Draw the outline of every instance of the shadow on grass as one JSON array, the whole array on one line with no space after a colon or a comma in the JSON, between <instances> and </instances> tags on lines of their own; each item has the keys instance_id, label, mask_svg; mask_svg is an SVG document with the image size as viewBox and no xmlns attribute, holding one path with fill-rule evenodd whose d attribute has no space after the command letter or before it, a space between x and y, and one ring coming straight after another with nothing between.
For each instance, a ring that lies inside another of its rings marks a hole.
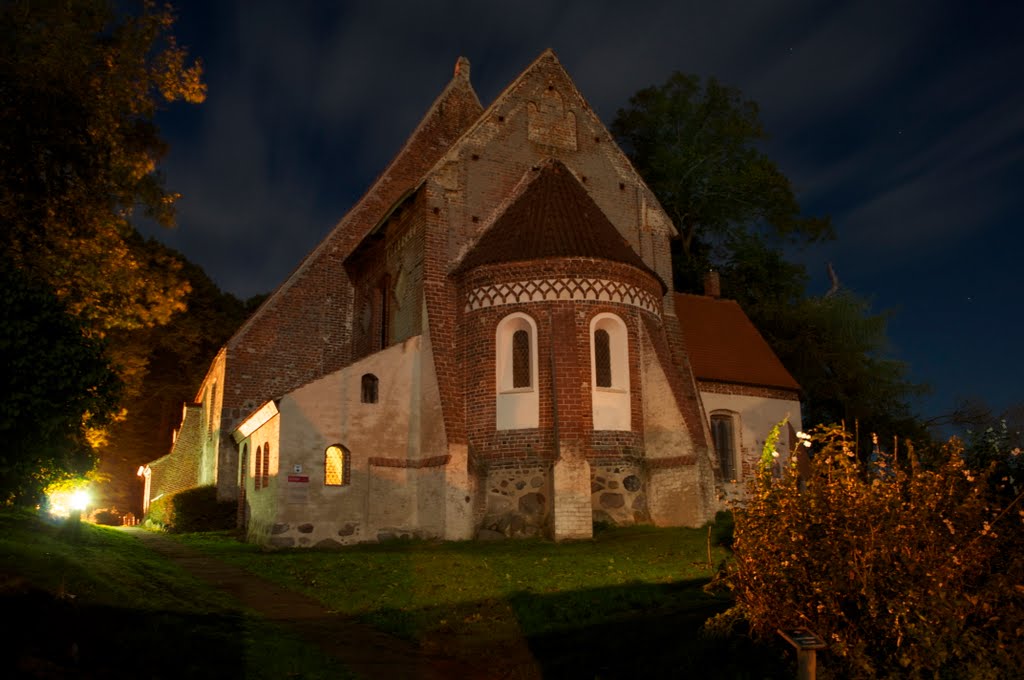
<instances>
[{"instance_id":1,"label":"shadow on grass","mask_svg":"<svg viewBox=\"0 0 1024 680\"><path fill-rule=\"evenodd\" d=\"M29 590L0 597L8 630L0 646L6 677L42 678L73 677L108 678L211 678L238 677L245 672L245 619L239 614L188 614L177 612L137 610L97 605L81 605L40 590Z\"/></svg>"},{"instance_id":2,"label":"shadow on grass","mask_svg":"<svg viewBox=\"0 0 1024 680\"><path fill-rule=\"evenodd\" d=\"M529 677L509 667L512 659L501 659L502 653L524 643L544 678L706 678L739 679L790 678L794 674L781 648L759 645L740 633L724 638L704 633L704 621L728 608L731 601L704 593L705 579L696 579L665 584L636 583L618 586L553 593L518 592L502 600L466 602L455 607L433 607L414 610L377 610L365 619L388 627L416 627L416 622L446 620L450 624L422 633L422 641L434 641L444 652L469 661L492 659L492 669L505 677ZM519 626L501 625L502 612L509 610ZM459 625L470 620L473 625Z\"/></svg>"}]
</instances>

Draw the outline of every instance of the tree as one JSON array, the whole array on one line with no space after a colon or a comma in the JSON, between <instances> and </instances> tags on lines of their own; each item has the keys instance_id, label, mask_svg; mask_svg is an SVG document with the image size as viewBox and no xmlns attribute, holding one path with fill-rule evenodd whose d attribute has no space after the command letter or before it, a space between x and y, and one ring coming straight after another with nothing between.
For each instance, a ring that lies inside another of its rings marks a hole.
<instances>
[{"instance_id":1,"label":"tree","mask_svg":"<svg viewBox=\"0 0 1024 680\"><path fill-rule=\"evenodd\" d=\"M81 447L98 444L97 431L119 407L107 375L112 365L123 379L139 380L145 369L145 355L115 352L112 344L98 341L111 334L163 324L183 309L190 284L180 275L180 263L166 252L148 247L130 222L137 212L170 226L177 195L166 190L156 165L166 151L153 118L161 107L175 101L201 102L205 94L200 65L191 63L172 35L173 15L145 0L134 14L119 14L113 0L6 0L0 6L0 255L24 294L37 299L45 287L56 298L35 314L30 306L19 306L23 317L4 312L0 334L9 339L16 363L5 399L19 407L4 423L19 443L6 447L4 480L41 479L83 469L94 457ZM38 333L34 347L24 343L28 333Z\"/></svg>"},{"instance_id":2,"label":"tree","mask_svg":"<svg viewBox=\"0 0 1024 680\"><path fill-rule=\"evenodd\" d=\"M182 403L193 400L213 356L262 300L262 297L243 302L219 290L202 269L171 249L152 240L146 247L182 261L182 274L191 284L186 311L175 315L167 325L150 328L112 332L107 338L117 349L117 355L142 357L147 369L126 387L123 403L127 413L125 418L111 426L109 440L101 449L101 471L110 481L100 489L103 505L126 510L140 503L136 473L138 466L167 453L172 442L172 430L180 424Z\"/></svg>"},{"instance_id":3,"label":"tree","mask_svg":"<svg viewBox=\"0 0 1024 680\"><path fill-rule=\"evenodd\" d=\"M176 194L166 191L156 165L166 151L153 119L160 106L179 100L197 103L205 97L200 65L188 63L186 51L173 41L173 14L146 1L136 15L118 16L110 0L11 0L0 5L0 220L5 225L0 240L4 256L51 287L70 312L84 321L89 332L102 334L116 328L138 328L166 322L175 311L181 311L188 284L180 277L174 260L154 257L143 250L130 221L136 209L166 225L173 222Z\"/></svg>"},{"instance_id":4,"label":"tree","mask_svg":"<svg viewBox=\"0 0 1024 680\"><path fill-rule=\"evenodd\" d=\"M0 413L0 436L5 444L0 449L0 504L11 500L35 504L43 488L70 475L83 474L92 469L95 456L89 441L90 429L104 425L118 402L121 385L106 359L102 340L85 335L82 327L47 288L29 279L4 260L0 266L0 347L6 369L3 381L4 406Z\"/></svg>"},{"instance_id":5,"label":"tree","mask_svg":"<svg viewBox=\"0 0 1024 680\"><path fill-rule=\"evenodd\" d=\"M818 298L806 295L807 269L787 261L779 247L785 242L808 243L834 237L829 217L803 217L790 180L757 146L767 137L755 104L712 78L703 83L697 76L674 73L664 85L642 89L631 98L629 107L619 111L611 128L677 227L680 237L672 246L676 289L700 293L704 272L712 268L720 271L723 295L737 300L802 387L804 423L860 422L867 431L878 429L886 434L917 435L922 432L911 417L907 399L920 388L907 382L905 365L887 358L886 315L872 314L868 303L847 290Z\"/></svg>"},{"instance_id":6,"label":"tree","mask_svg":"<svg viewBox=\"0 0 1024 680\"><path fill-rule=\"evenodd\" d=\"M628 108L619 110L611 129L680 232L676 272L681 289L698 288L702 273L730 249L730 241L751 236L756 228L764 228L770 235L812 242L833 236L829 218L802 216L791 182L756 145L768 137L759 119L758 105L743 98L740 92L711 78L702 83L700 77L674 72L664 85L645 88L631 97Z\"/></svg>"}]
</instances>

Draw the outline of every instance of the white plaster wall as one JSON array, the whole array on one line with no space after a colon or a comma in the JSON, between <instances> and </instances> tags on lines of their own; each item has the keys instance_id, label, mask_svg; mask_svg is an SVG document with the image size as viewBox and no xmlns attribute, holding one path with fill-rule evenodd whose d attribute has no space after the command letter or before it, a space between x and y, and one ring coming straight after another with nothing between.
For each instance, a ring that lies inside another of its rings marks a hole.
<instances>
[{"instance_id":1,"label":"white plaster wall","mask_svg":"<svg viewBox=\"0 0 1024 680\"><path fill-rule=\"evenodd\" d=\"M296 546L313 545L327 540L342 543L377 540L380 533L412 532L418 525L417 493L419 469L368 464L371 457L411 461L421 458L421 432L419 379L421 366L420 335L367 357L348 367L295 390L279 400L282 462L286 473L308 477L308 482L283 482L277 538L294 538ZM350 484L338 487L324 485L324 452L327 446L338 442L350 450ZM370 372L378 378L378 403L361 403L361 377ZM294 473L295 465L301 466L301 473Z\"/></svg>"},{"instance_id":2,"label":"white plaster wall","mask_svg":"<svg viewBox=\"0 0 1024 680\"><path fill-rule=\"evenodd\" d=\"M723 484L723 490L728 498L733 498L742 491L746 479L759 460L766 437L773 426L787 418L797 432L801 429L800 401L700 391L705 413L708 418L717 411L729 411L738 414L740 425L736 435L736 444L740 460L737 467L739 479L734 483ZM780 454L790 451L789 430L784 427L780 432L778 447Z\"/></svg>"},{"instance_id":3,"label":"white plaster wall","mask_svg":"<svg viewBox=\"0 0 1024 680\"><path fill-rule=\"evenodd\" d=\"M282 489L280 477L280 416L274 416L258 429L251 434L248 440L249 450L245 479L248 514L247 540L256 543L267 543L276 520L279 506L279 495ZM254 485L257 459L256 453L257 447L265 447L269 442L270 448L270 458L268 468L268 486L256 490Z\"/></svg>"},{"instance_id":4,"label":"white plaster wall","mask_svg":"<svg viewBox=\"0 0 1024 680\"><path fill-rule=\"evenodd\" d=\"M693 444L682 414L676 404L675 396L647 335L645 330L641 330L641 363L643 398L643 423L646 453L647 458L664 458L693 454Z\"/></svg>"}]
</instances>

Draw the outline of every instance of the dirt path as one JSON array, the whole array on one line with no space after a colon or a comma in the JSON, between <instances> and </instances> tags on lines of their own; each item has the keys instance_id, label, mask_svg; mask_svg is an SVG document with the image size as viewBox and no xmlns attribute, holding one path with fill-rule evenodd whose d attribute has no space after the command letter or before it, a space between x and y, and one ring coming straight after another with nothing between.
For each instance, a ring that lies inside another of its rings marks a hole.
<instances>
[{"instance_id":1,"label":"dirt path","mask_svg":"<svg viewBox=\"0 0 1024 680\"><path fill-rule=\"evenodd\" d=\"M330 612L314 600L158 534L137 528L125 528L126 533L136 537L146 546L173 561L205 582L229 594L245 607L272 621L286 625L306 639L341 661L353 672L364 678L387 680L404 678L429 680L502 678L504 674L472 666L447 657L427 653L413 644Z\"/></svg>"}]
</instances>

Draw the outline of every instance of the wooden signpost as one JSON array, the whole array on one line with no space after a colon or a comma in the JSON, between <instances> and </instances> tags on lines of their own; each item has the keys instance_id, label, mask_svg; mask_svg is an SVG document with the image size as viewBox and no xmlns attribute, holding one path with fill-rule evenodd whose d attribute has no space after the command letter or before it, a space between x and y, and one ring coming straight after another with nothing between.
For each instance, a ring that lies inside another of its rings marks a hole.
<instances>
[{"instance_id":1,"label":"wooden signpost","mask_svg":"<svg viewBox=\"0 0 1024 680\"><path fill-rule=\"evenodd\" d=\"M778 633L797 650L798 670L798 680L814 680L816 673L816 650L825 648L826 644L821 638L806 628L790 628L786 629L778 629Z\"/></svg>"}]
</instances>

